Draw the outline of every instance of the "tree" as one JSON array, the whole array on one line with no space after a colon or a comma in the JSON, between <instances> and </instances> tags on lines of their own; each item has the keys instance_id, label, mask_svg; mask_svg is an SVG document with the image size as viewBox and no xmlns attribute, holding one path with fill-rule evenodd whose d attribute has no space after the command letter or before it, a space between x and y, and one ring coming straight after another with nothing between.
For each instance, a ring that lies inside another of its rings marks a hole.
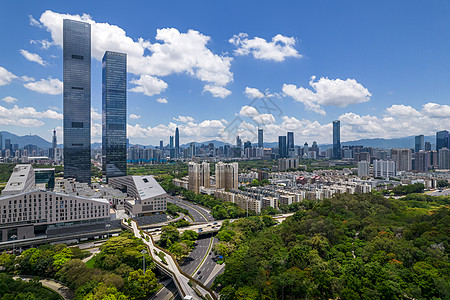
<instances>
[{"instance_id":1,"label":"tree","mask_svg":"<svg viewBox=\"0 0 450 300\"><path fill-rule=\"evenodd\" d=\"M161 236L160 240L161 244L165 247L169 247L172 243L179 241L180 237L180 236L179 232L176 227L170 225L162 227L161 232Z\"/></svg>"},{"instance_id":2,"label":"tree","mask_svg":"<svg viewBox=\"0 0 450 300\"><path fill-rule=\"evenodd\" d=\"M184 241L193 241L197 240L199 234L194 231L190 230L185 230L181 236L181 240Z\"/></svg>"},{"instance_id":3,"label":"tree","mask_svg":"<svg viewBox=\"0 0 450 300\"><path fill-rule=\"evenodd\" d=\"M155 274L150 270L146 270L145 276L141 269L139 269L130 273L127 279L127 281L124 289L129 299L138 299L148 297L154 293L157 289L157 280Z\"/></svg>"}]
</instances>

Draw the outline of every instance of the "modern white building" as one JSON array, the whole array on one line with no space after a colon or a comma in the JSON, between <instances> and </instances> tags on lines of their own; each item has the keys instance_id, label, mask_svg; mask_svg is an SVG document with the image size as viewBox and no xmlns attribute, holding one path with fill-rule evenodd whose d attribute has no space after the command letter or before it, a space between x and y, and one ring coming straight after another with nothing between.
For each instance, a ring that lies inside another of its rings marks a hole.
<instances>
[{"instance_id":1,"label":"modern white building","mask_svg":"<svg viewBox=\"0 0 450 300\"><path fill-rule=\"evenodd\" d=\"M369 176L370 164L369 162L365 161L359 161L358 164L358 177L364 177Z\"/></svg>"},{"instance_id":2,"label":"modern white building","mask_svg":"<svg viewBox=\"0 0 450 300\"><path fill-rule=\"evenodd\" d=\"M374 160L373 165L373 175L375 178L380 177L384 178L396 176L396 164L394 161Z\"/></svg>"},{"instance_id":3,"label":"modern white building","mask_svg":"<svg viewBox=\"0 0 450 300\"><path fill-rule=\"evenodd\" d=\"M2 192L2 196L11 195L15 195L27 192L35 188L35 176L33 168L30 164L19 164L14 167L13 172L6 186Z\"/></svg>"},{"instance_id":4,"label":"modern white building","mask_svg":"<svg viewBox=\"0 0 450 300\"><path fill-rule=\"evenodd\" d=\"M130 176L114 177L109 179L109 183L111 187L118 189L134 199L126 199L124 205L126 213L131 216L136 217L148 216L158 214L164 214L167 208L167 193L152 176Z\"/></svg>"}]
</instances>

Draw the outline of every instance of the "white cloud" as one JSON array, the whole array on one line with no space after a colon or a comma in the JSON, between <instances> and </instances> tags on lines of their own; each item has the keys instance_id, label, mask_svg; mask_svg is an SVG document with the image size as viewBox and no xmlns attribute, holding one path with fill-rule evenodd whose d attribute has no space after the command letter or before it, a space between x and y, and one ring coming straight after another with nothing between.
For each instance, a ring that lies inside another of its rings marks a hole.
<instances>
[{"instance_id":1,"label":"white cloud","mask_svg":"<svg viewBox=\"0 0 450 300\"><path fill-rule=\"evenodd\" d=\"M313 90L301 87L297 88L297 86L290 84L284 84L282 88L285 96L290 96L296 101L303 103L305 105L305 109L324 115L326 114L324 110L321 106L326 105L341 107L345 107L349 105L367 102L369 101L372 94L363 86L354 79L348 79L344 80L338 79L330 79L322 77L317 81L315 81L316 77L313 75L309 84Z\"/></svg>"},{"instance_id":2,"label":"white cloud","mask_svg":"<svg viewBox=\"0 0 450 300\"><path fill-rule=\"evenodd\" d=\"M159 98L155 100L160 103L167 104L168 102L169 101L165 98Z\"/></svg>"},{"instance_id":3,"label":"white cloud","mask_svg":"<svg viewBox=\"0 0 450 300\"><path fill-rule=\"evenodd\" d=\"M25 84L24 85L25 88L41 93L45 94L56 95L61 94L63 91L63 83L58 79L49 77L48 79L42 79L38 81L33 82L29 82Z\"/></svg>"},{"instance_id":4,"label":"white cloud","mask_svg":"<svg viewBox=\"0 0 450 300\"><path fill-rule=\"evenodd\" d=\"M264 93L263 93L256 88L254 88L246 87L244 93L245 94L247 98L252 99L258 99L263 98L265 97Z\"/></svg>"},{"instance_id":5,"label":"white cloud","mask_svg":"<svg viewBox=\"0 0 450 300\"><path fill-rule=\"evenodd\" d=\"M142 93L148 96L153 96L151 95L159 94L163 91L168 87L167 83L160 79L153 76L147 75L141 75L139 79L134 79L129 82L136 85L136 86L130 89L129 90L129 91L138 93Z\"/></svg>"},{"instance_id":6,"label":"white cloud","mask_svg":"<svg viewBox=\"0 0 450 300\"><path fill-rule=\"evenodd\" d=\"M288 57L302 58L302 56L294 47L296 42L293 37L287 37L280 34L273 37L271 43L262 38L256 37L252 39L248 39L248 34L244 33L241 33L232 37L229 41L238 48L234 51L236 55L247 55L252 54L255 59L270 60L278 62L282 62Z\"/></svg>"},{"instance_id":7,"label":"white cloud","mask_svg":"<svg viewBox=\"0 0 450 300\"><path fill-rule=\"evenodd\" d=\"M100 61L106 50L123 52L127 53L127 66L130 73L140 76L145 75L155 77L161 77L179 73L185 73L211 85L223 87L234 79L230 69L232 58L226 56L214 54L207 46L210 38L194 30L189 30L184 34L173 28L158 29L155 38L156 42L152 43L142 38L135 40L128 36L124 30L118 26L105 23L98 23L86 14L81 15L60 14L47 10L41 16L39 22L50 32L52 39L51 43L62 46L63 40L63 19L67 18L91 23L92 41L92 57ZM142 92L146 89L141 88Z\"/></svg>"},{"instance_id":8,"label":"white cloud","mask_svg":"<svg viewBox=\"0 0 450 300\"><path fill-rule=\"evenodd\" d=\"M242 107L239 113L240 116L246 116L251 117L258 116L259 114L258 110L254 107L250 106L248 106L247 105Z\"/></svg>"},{"instance_id":9,"label":"white cloud","mask_svg":"<svg viewBox=\"0 0 450 300\"><path fill-rule=\"evenodd\" d=\"M98 113L96 109L92 107L91 108L91 120L95 120L97 121L102 120L102 114Z\"/></svg>"},{"instance_id":10,"label":"white cloud","mask_svg":"<svg viewBox=\"0 0 450 300\"><path fill-rule=\"evenodd\" d=\"M205 85L203 90L204 92L206 91L211 93L213 97L220 98L224 98L230 95L231 93L231 91L221 86Z\"/></svg>"},{"instance_id":11,"label":"white cloud","mask_svg":"<svg viewBox=\"0 0 450 300\"><path fill-rule=\"evenodd\" d=\"M7 103L13 103L17 101L19 99L9 96L7 96L5 97L1 100Z\"/></svg>"},{"instance_id":12,"label":"white cloud","mask_svg":"<svg viewBox=\"0 0 450 300\"><path fill-rule=\"evenodd\" d=\"M176 119L175 117L173 118L176 122L177 121L185 123L192 122L194 121L194 118L189 116L178 116Z\"/></svg>"},{"instance_id":13,"label":"white cloud","mask_svg":"<svg viewBox=\"0 0 450 300\"><path fill-rule=\"evenodd\" d=\"M54 45L55 44L49 41L44 39L45 40L31 40L30 43L31 44L39 45L41 48L45 50L50 48L50 47ZM41 26L40 26L41 28L43 27Z\"/></svg>"},{"instance_id":14,"label":"white cloud","mask_svg":"<svg viewBox=\"0 0 450 300\"><path fill-rule=\"evenodd\" d=\"M129 117L131 119L139 119L142 117L140 115L132 114L130 114Z\"/></svg>"},{"instance_id":15,"label":"white cloud","mask_svg":"<svg viewBox=\"0 0 450 300\"><path fill-rule=\"evenodd\" d=\"M22 80L26 82L35 81L35 78L25 75L24 75L20 77Z\"/></svg>"},{"instance_id":16,"label":"white cloud","mask_svg":"<svg viewBox=\"0 0 450 300\"><path fill-rule=\"evenodd\" d=\"M252 119L257 123L261 125L266 124L268 124L275 123L275 119L273 115L271 114L259 114L258 116L254 116Z\"/></svg>"},{"instance_id":17,"label":"white cloud","mask_svg":"<svg viewBox=\"0 0 450 300\"><path fill-rule=\"evenodd\" d=\"M35 26L40 28L43 26L39 23L40 22L35 19L34 18L32 15L29 15L30 23L31 26Z\"/></svg>"},{"instance_id":18,"label":"white cloud","mask_svg":"<svg viewBox=\"0 0 450 300\"><path fill-rule=\"evenodd\" d=\"M40 112L32 107L26 107L20 108L15 104L14 107L9 109L0 105L0 125L9 125L27 127L38 127L44 125L44 122L38 119L43 119L62 120L64 115L52 110L48 110Z\"/></svg>"},{"instance_id":19,"label":"white cloud","mask_svg":"<svg viewBox=\"0 0 450 300\"><path fill-rule=\"evenodd\" d=\"M41 56L35 53L31 53L26 50L21 49L19 51L26 59L30 61L35 62L43 66L47 65L46 64L46 63L41 57Z\"/></svg>"},{"instance_id":20,"label":"white cloud","mask_svg":"<svg viewBox=\"0 0 450 300\"><path fill-rule=\"evenodd\" d=\"M0 86L3 86L8 84L14 79L18 77L4 68L0 67Z\"/></svg>"},{"instance_id":21,"label":"white cloud","mask_svg":"<svg viewBox=\"0 0 450 300\"><path fill-rule=\"evenodd\" d=\"M450 106L448 105L442 105L435 103L430 103L423 104L422 113L432 118L450 118Z\"/></svg>"},{"instance_id":22,"label":"white cloud","mask_svg":"<svg viewBox=\"0 0 450 300\"><path fill-rule=\"evenodd\" d=\"M386 108L386 113L392 116L405 117L417 117L422 115L416 110L413 107L401 104L402 105L393 105L391 106L392 107Z\"/></svg>"}]
</instances>

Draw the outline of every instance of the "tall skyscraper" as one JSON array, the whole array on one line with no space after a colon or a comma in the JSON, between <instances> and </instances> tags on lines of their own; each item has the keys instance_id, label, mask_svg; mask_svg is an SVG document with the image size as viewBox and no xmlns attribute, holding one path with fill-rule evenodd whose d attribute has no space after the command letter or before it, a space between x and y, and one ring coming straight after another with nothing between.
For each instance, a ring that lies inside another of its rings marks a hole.
<instances>
[{"instance_id":1,"label":"tall skyscraper","mask_svg":"<svg viewBox=\"0 0 450 300\"><path fill-rule=\"evenodd\" d=\"M64 178L75 178L78 182L91 183L91 162L90 158L91 152L91 75L91 29L90 24L73 20L63 19L63 75L64 87L63 91L64 137Z\"/></svg>"},{"instance_id":2,"label":"tall skyscraper","mask_svg":"<svg viewBox=\"0 0 450 300\"><path fill-rule=\"evenodd\" d=\"M12 148L11 139L5 139L5 150L13 151L12 150Z\"/></svg>"},{"instance_id":3,"label":"tall skyscraper","mask_svg":"<svg viewBox=\"0 0 450 300\"><path fill-rule=\"evenodd\" d=\"M282 158L286 158L287 156L287 145L286 136L279 136L278 146L279 150L279 157Z\"/></svg>"},{"instance_id":4,"label":"tall skyscraper","mask_svg":"<svg viewBox=\"0 0 450 300\"><path fill-rule=\"evenodd\" d=\"M287 147L288 151L289 149L293 149L294 147L294 132L287 132Z\"/></svg>"},{"instance_id":5,"label":"tall skyscraper","mask_svg":"<svg viewBox=\"0 0 450 300\"><path fill-rule=\"evenodd\" d=\"M56 130L55 128L53 131L52 143L52 147L49 150L49 157L54 160L55 160L56 156L57 141Z\"/></svg>"},{"instance_id":6,"label":"tall skyscraper","mask_svg":"<svg viewBox=\"0 0 450 300\"><path fill-rule=\"evenodd\" d=\"M0 154L1 156L1 151L3 148L3 138L1 132L0 133Z\"/></svg>"},{"instance_id":7,"label":"tall skyscraper","mask_svg":"<svg viewBox=\"0 0 450 300\"><path fill-rule=\"evenodd\" d=\"M263 148L264 147L263 144L263 129L258 128L258 146L259 148Z\"/></svg>"},{"instance_id":8,"label":"tall skyscraper","mask_svg":"<svg viewBox=\"0 0 450 300\"><path fill-rule=\"evenodd\" d=\"M415 151L416 153L422 150L426 150L425 149L424 135L417 135L419 136L415 136Z\"/></svg>"},{"instance_id":9,"label":"tall skyscraper","mask_svg":"<svg viewBox=\"0 0 450 300\"><path fill-rule=\"evenodd\" d=\"M102 155L103 171L107 179L114 177L127 176L127 164L126 147L127 143L126 136L127 106L127 55L124 53L106 51L103 58L102 77Z\"/></svg>"},{"instance_id":10,"label":"tall skyscraper","mask_svg":"<svg viewBox=\"0 0 450 300\"><path fill-rule=\"evenodd\" d=\"M175 137L171 136L169 138L169 144L170 158L174 158L175 157L174 150L174 138Z\"/></svg>"},{"instance_id":11,"label":"tall skyscraper","mask_svg":"<svg viewBox=\"0 0 450 300\"><path fill-rule=\"evenodd\" d=\"M339 120L335 120L334 122L333 120L333 154L332 158L337 159L341 159L341 152L340 133L340 122Z\"/></svg>"},{"instance_id":12,"label":"tall skyscraper","mask_svg":"<svg viewBox=\"0 0 450 300\"><path fill-rule=\"evenodd\" d=\"M447 130L443 130L436 133L436 150L438 153L438 157L439 155L439 151L440 149L445 147L450 148L449 141L449 133Z\"/></svg>"},{"instance_id":13,"label":"tall skyscraper","mask_svg":"<svg viewBox=\"0 0 450 300\"><path fill-rule=\"evenodd\" d=\"M431 151L431 143L429 142L425 142L424 144L425 148L425 151Z\"/></svg>"},{"instance_id":14,"label":"tall skyscraper","mask_svg":"<svg viewBox=\"0 0 450 300\"><path fill-rule=\"evenodd\" d=\"M160 140L160 144L159 148L162 150L164 148L164 144L163 140Z\"/></svg>"},{"instance_id":15,"label":"tall skyscraper","mask_svg":"<svg viewBox=\"0 0 450 300\"><path fill-rule=\"evenodd\" d=\"M430 156L431 153L428 151L419 151L414 153L414 170L422 172L426 172L429 170L430 166L431 159Z\"/></svg>"},{"instance_id":16,"label":"tall skyscraper","mask_svg":"<svg viewBox=\"0 0 450 300\"><path fill-rule=\"evenodd\" d=\"M439 164L439 169L450 169L450 149L446 147L444 147L439 150L441 150L439 154L439 161L438 166Z\"/></svg>"},{"instance_id":17,"label":"tall skyscraper","mask_svg":"<svg viewBox=\"0 0 450 300\"><path fill-rule=\"evenodd\" d=\"M175 157L178 158L179 158L180 154L179 136L179 131L178 127L176 127L175 134Z\"/></svg>"}]
</instances>

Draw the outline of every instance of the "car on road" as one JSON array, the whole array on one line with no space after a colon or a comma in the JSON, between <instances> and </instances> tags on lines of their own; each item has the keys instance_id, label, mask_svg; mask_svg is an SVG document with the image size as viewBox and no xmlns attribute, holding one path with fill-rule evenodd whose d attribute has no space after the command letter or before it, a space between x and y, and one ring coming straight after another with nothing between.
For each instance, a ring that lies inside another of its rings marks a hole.
<instances>
[{"instance_id":1,"label":"car on road","mask_svg":"<svg viewBox=\"0 0 450 300\"><path fill-rule=\"evenodd\" d=\"M197 277L199 278L198 279L200 280L204 277L201 275Z\"/></svg>"},{"instance_id":2,"label":"car on road","mask_svg":"<svg viewBox=\"0 0 450 300\"><path fill-rule=\"evenodd\" d=\"M201 272L201 271L200 269L197 273L198 276Z\"/></svg>"},{"instance_id":3,"label":"car on road","mask_svg":"<svg viewBox=\"0 0 450 300\"><path fill-rule=\"evenodd\" d=\"M214 221L213 225L217 225L219 223L215 222Z\"/></svg>"}]
</instances>

